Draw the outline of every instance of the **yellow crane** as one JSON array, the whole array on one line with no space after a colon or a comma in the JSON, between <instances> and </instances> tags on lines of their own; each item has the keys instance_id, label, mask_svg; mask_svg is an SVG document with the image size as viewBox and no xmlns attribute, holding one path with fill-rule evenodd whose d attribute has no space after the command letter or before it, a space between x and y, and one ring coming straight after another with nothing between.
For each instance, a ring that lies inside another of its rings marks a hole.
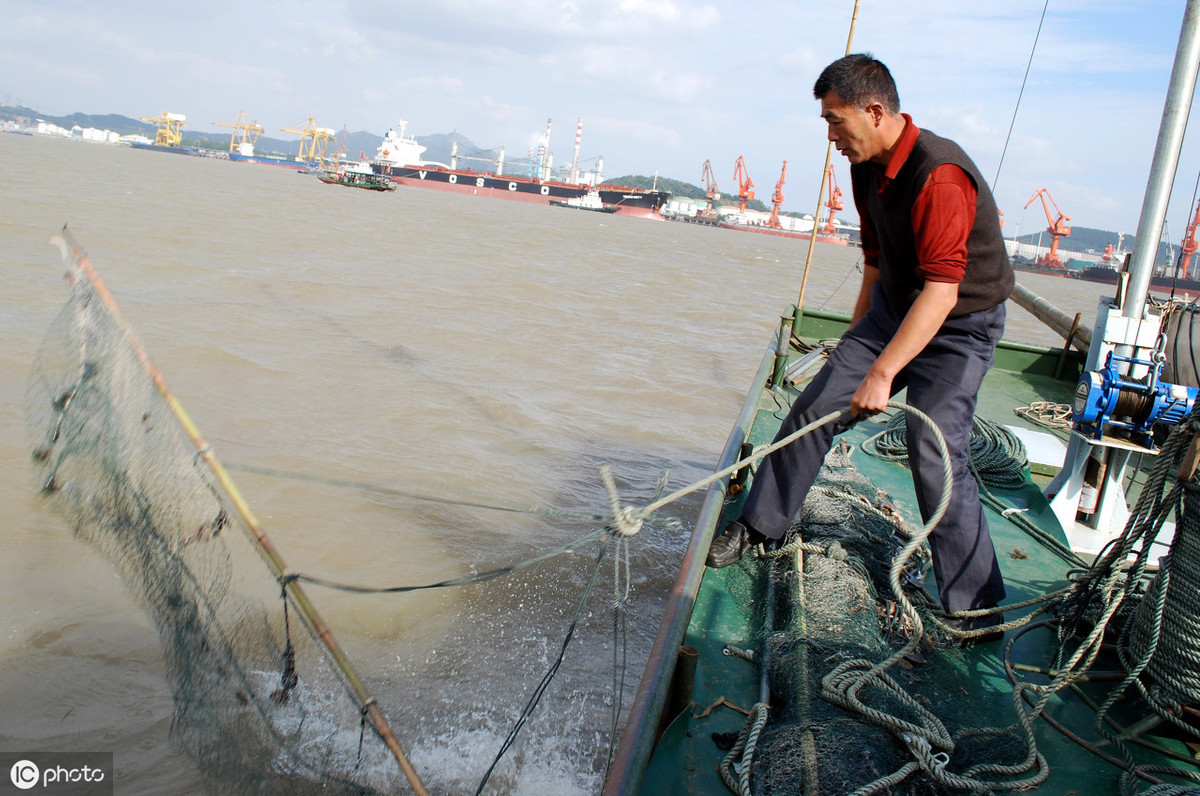
<instances>
[{"instance_id":1,"label":"yellow crane","mask_svg":"<svg viewBox=\"0 0 1200 796\"><path fill-rule=\"evenodd\" d=\"M143 121L153 123L157 126L155 145L162 146L180 146L182 138L180 130L186 126L186 115L162 111L158 117L139 117Z\"/></svg>"},{"instance_id":2,"label":"yellow crane","mask_svg":"<svg viewBox=\"0 0 1200 796\"><path fill-rule=\"evenodd\" d=\"M253 155L253 149L259 136L264 132L264 128L256 122L247 122L245 110L240 110L234 122L219 121L212 124L234 128L235 132L231 135L229 153L237 152L248 156Z\"/></svg>"},{"instance_id":3,"label":"yellow crane","mask_svg":"<svg viewBox=\"0 0 1200 796\"><path fill-rule=\"evenodd\" d=\"M321 162L325 161L328 142L336 137L336 132L329 128L320 128L316 126L313 118L309 117L300 129L286 128L280 128L284 131L301 135L301 141L297 161L306 162Z\"/></svg>"}]
</instances>

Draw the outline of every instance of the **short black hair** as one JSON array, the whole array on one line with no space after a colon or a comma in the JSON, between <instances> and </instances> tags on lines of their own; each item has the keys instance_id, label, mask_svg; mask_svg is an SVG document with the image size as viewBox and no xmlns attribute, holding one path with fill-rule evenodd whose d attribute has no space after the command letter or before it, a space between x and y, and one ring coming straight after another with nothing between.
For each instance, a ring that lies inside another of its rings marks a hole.
<instances>
[{"instance_id":1,"label":"short black hair","mask_svg":"<svg viewBox=\"0 0 1200 796\"><path fill-rule=\"evenodd\" d=\"M892 115L900 113L900 103L894 79L885 65L867 52L848 55L833 62L824 69L814 84L813 91L815 99L822 100L827 94L834 93L848 105L864 109L871 102L877 101Z\"/></svg>"}]
</instances>

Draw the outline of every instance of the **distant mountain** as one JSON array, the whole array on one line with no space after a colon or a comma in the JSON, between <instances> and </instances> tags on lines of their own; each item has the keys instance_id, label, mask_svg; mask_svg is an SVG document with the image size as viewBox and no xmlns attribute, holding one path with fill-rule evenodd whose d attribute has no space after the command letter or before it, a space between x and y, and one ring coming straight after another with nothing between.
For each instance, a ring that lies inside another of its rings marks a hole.
<instances>
[{"instance_id":1,"label":"distant mountain","mask_svg":"<svg viewBox=\"0 0 1200 796\"><path fill-rule=\"evenodd\" d=\"M0 119L28 124L41 120L69 129L76 126L111 130L121 135L139 134L152 139L157 131L154 124L116 114L92 114L76 113L59 117L46 115L26 107L0 105ZM416 135L416 140L426 147L425 159L449 164L454 143L458 144L460 166L489 170L482 162L494 163L500 153L498 149L481 150L456 130L447 134ZM675 196L703 200L706 196L705 189L690 183L669 178L640 175L625 175L603 181L609 184L648 189L655 185ZM1069 251L1102 253L1107 245L1117 246L1119 233L1074 226L1069 237L1060 242L1060 247ZM344 145L347 158L356 159L361 155L367 159L373 158L384 135L364 131L340 133L330 153ZM183 144L225 150L229 148L231 134L197 131L186 128L182 129ZM297 155L301 141L279 139L264 135L259 137L255 150L262 154ZM1050 245L1050 236L1043 231L1020 235L1018 240L1023 243ZM767 213L770 208L760 199L747 202L746 208ZM723 193L719 206L738 205L737 194ZM1125 251L1132 250L1136 242L1134 234L1126 234L1120 244ZM527 153L507 153L506 162L513 163L524 161ZM1167 262L1169 246L1164 243L1160 245L1158 262ZM1171 253L1178 258L1180 245L1175 241ZM797 216L801 213L791 212L784 215Z\"/></svg>"},{"instance_id":2,"label":"distant mountain","mask_svg":"<svg viewBox=\"0 0 1200 796\"><path fill-rule=\"evenodd\" d=\"M627 175L604 180L605 183L643 189L651 189L656 185L658 190L668 190L673 197L681 197L700 200L705 200L707 196L706 189L690 183L663 177L648 177L644 175ZM737 195L722 193L716 206L730 206L740 204ZM760 200L754 199L746 203L746 209L769 213L770 208ZM782 215L798 216L802 214L785 212Z\"/></svg>"},{"instance_id":3,"label":"distant mountain","mask_svg":"<svg viewBox=\"0 0 1200 796\"><path fill-rule=\"evenodd\" d=\"M1059 248L1071 252L1102 254L1107 246L1111 245L1116 249L1120 239L1120 248L1127 252L1132 251L1136 244L1136 234L1124 234L1122 238L1118 233L1086 227L1072 226L1070 235L1060 240ZM1167 263L1171 257L1177 259L1180 253L1180 242L1176 241L1169 245L1165 242L1160 243L1156 263ZM1051 242L1051 236L1045 231L1021 235L1016 240L1021 243L1039 244L1047 248Z\"/></svg>"}]
</instances>

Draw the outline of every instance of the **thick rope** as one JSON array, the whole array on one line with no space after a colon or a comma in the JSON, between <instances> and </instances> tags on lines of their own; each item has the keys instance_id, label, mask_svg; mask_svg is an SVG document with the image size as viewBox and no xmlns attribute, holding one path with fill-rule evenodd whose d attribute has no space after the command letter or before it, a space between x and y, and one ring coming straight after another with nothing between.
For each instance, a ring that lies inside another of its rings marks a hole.
<instances>
[{"instance_id":1,"label":"thick rope","mask_svg":"<svg viewBox=\"0 0 1200 796\"><path fill-rule=\"evenodd\" d=\"M740 796L751 796L750 779L754 753L761 733L766 723L769 708L767 704L760 702L754 705L736 743L720 764L719 771L723 781L731 791Z\"/></svg>"},{"instance_id":2,"label":"thick rope","mask_svg":"<svg viewBox=\"0 0 1200 796\"><path fill-rule=\"evenodd\" d=\"M937 756L954 750L954 740L940 719L904 691L901 685L887 674L887 670L917 648L924 633L922 618L901 585L901 578L914 554L924 545L930 533L945 513L952 487L952 476L949 453L940 430L927 415L911 407L900 407L925 423L933 433L943 462L943 498L934 514L909 540L892 561L889 578L894 597L914 629L910 640L886 659L878 663L863 659L844 661L822 679L822 695L829 701L859 715L867 721L887 729L901 739L916 759L892 774L870 783L857 792L866 795L896 784L920 769L944 786L962 790L985 791L1034 787L1048 776L1048 767L1032 745L1032 718L1023 729L1029 753L1020 766L977 766L961 774L948 771L943 758ZM871 707L863 701L863 692L869 687L881 689L906 706L916 717L916 724ZM995 628L965 632L943 626L947 632L968 638L986 632L994 632ZM998 781L986 779L981 775L1000 775L1006 778ZM1021 781L1008 778L1030 771L1030 775Z\"/></svg>"}]
</instances>

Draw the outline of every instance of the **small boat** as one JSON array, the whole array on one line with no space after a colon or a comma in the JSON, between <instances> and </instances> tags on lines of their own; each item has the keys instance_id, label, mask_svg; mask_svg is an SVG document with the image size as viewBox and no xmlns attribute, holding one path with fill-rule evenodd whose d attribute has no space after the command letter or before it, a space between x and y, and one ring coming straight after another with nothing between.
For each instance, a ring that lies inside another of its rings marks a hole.
<instances>
[{"instance_id":1,"label":"small boat","mask_svg":"<svg viewBox=\"0 0 1200 796\"><path fill-rule=\"evenodd\" d=\"M923 526L904 452L905 409L861 421L841 434L779 550L758 550L725 569L706 566L706 553L729 519L738 518L756 467L789 409L849 324L849 316L796 304L784 309L713 473L606 781L604 794L922 794L1035 792L1041 794L1200 794L1200 699L1196 600L1200 595L1199 385L1163 375L1195 358L1187 330L1174 342L1165 339L1172 327L1189 329L1200 308L1178 300L1164 306L1149 300L1154 242L1158 240L1195 84L1194 55L1200 45L1200 1L1189 1L1128 277L1099 306L1091 333L1019 285L1012 298L1068 341L1058 348L1000 342L978 398L969 459L1008 588L1000 639L965 645L937 603L925 538L938 516Z\"/></svg>"},{"instance_id":2,"label":"small boat","mask_svg":"<svg viewBox=\"0 0 1200 796\"><path fill-rule=\"evenodd\" d=\"M609 205L604 203L598 192L593 190L582 196L561 200L550 199L551 205L605 213L616 213L619 208L615 205Z\"/></svg>"},{"instance_id":3,"label":"small boat","mask_svg":"<svg viewBox=\"0 0 1200 796\"><path fill-rule=\"evenodd\" d=\"M388 176L353 167L347 167L336 170L324 170L317 172L318 179L324 183L377 191L395 191L398 185Z\"/></svg>"}]
</instances>

